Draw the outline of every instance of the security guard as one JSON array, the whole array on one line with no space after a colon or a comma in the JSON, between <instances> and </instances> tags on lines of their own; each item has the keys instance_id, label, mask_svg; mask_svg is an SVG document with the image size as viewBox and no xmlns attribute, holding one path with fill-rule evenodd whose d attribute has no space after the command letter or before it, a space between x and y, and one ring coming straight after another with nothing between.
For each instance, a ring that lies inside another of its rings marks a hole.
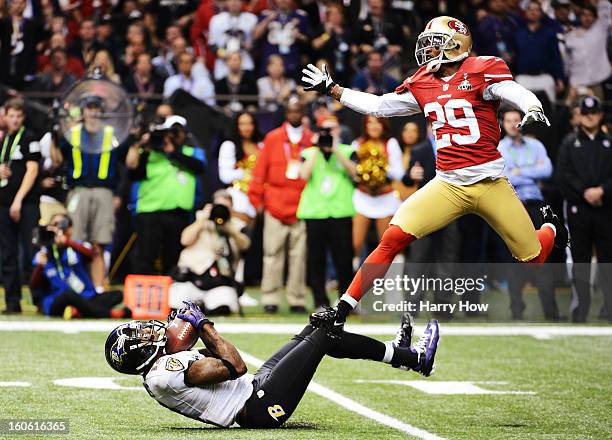
<instances>
[{"instance_id":1,"label":"security guard","mask_svg":"<svg viewBox=\"0 0 612 440\"><path fill-rule=\"evenodd\" d=\"M601 101L593 96L586 96L580 100L580 125L576 132L569 134L560 146L558 162L558 177L566 202L566 216L571 237L571 252L574 263L573 272L575 297L572 303L572 316L574 322L586 322L590 304L590 263L594 246L600 267L599 274L600 285L604 295L604 307L602 315L612 322L612 270L604 268L603 264L612 262L612 139L602 121L604 116Z\"/></svg>"},{"instance_id":2,"label":"security guard","mask_svg":"<svg viewBox=\"0 0 612 440\"><path fill-rule=\"evenodd\" d=\"M73 235L76 240L91 242L95 248L91 264L91 277L97 289L101 291L106 270L103 255L104 246L111 243L115 224L113 194L118 184L117 164L124 160L130 140L120 146L117 145L113 126L105 124L102 116L104 112L104 100L100 95L86 94L81 98L80 105L82 123L76 125L71 129L68 139L64 139L58 149L55 145L51 153L56 166L65 161L67 165L68 182L71 192L68 198L67 208L74 222L74 231Z\"/></svg>"}]
</instances>

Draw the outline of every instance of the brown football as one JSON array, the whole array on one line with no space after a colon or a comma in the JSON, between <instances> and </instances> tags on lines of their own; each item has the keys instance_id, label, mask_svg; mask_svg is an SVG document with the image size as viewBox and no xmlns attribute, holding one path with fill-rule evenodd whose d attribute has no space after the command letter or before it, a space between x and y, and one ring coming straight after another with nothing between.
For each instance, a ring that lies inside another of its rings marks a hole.
<instances>
[{"instance_id":1,"label":"brown football","mask_svg":"<svg viewBox=\"0 0 612 440\"><path fill-rule=\"evenodd\" d=\"M187 322L177 317L167 326L166 333L167 340L166 341L165 350L166 354L171 354L189 350L195 345L198 340L198 333L194 327L188 322Z\"/></svg>"}]
</instances>

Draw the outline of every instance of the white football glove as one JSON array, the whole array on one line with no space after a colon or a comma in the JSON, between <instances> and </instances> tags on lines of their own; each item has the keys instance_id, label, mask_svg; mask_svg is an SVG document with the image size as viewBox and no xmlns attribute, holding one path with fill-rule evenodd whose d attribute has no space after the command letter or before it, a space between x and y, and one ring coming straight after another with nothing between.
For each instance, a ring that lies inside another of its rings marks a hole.
<instances>
[{"instance_id":1,"label":"white football glove","mask_svg":"<svg viewBox=\"0 0 612 440\"><path fill-rule=\"evenodd\" d=\"M542 109L538 107L530 107L520 123L517 127L521 128L534 123L545 123L549 128L551 125L548 119L545 115Z\"/></svg>"},{"instance_id":2,"label":"white football glove","mask_svg":"<svg viewBox=\"0 0 612 440\"><path fill-rule=\"evenodd\" d=\"M328 94L333 86L336 84L332 79L326 68L326 64L323 64L321 69L312 64L308 64L307 67L302 70L303 76L301 79L305 85L304 90L309 91L315 91L322 94Z\"/></svg>"}]
</instances>

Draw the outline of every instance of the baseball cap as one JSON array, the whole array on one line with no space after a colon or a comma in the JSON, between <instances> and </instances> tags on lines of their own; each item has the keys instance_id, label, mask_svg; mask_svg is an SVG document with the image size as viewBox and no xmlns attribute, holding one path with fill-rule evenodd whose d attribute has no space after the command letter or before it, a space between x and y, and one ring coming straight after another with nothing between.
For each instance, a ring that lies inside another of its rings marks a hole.
<instances>
[{"instance_id":1,"label":"baseball cap","mask_svg":"<svg viewBox=\"0 0 612 440\"><path fill-rule=\"evenodd\" d=\"M185 118L181 116L177 115L173 115L166 118L163 124L159 125L158 129L164 130L168 130L169 129L173 126L177 124L183 126L181 127L185 127L187 126L187 122Z\"/></svg>"},{"instance_id":2,"label":"baseball cap","mask_svg":"<svg viewBox=\"0 0 612 440\"><path fill-rule=\"evenodd\" d=\"M81 107L97 107L102 108L103 106L104 101L102 97L98 95L90 94L86 94L82 96L80 101Z\"/></svg>"},{"instance_id":3,"label":"baseball cap","mask_svg":"<svg viewBox=\"0 0 612 440\"><path fill-rule=\"evenodd\" d=\"M602 111L602 105L600 99L595 96L585 96L580 99L580 107L581 113L594 113Z\"/></svg>"}]
</instances>

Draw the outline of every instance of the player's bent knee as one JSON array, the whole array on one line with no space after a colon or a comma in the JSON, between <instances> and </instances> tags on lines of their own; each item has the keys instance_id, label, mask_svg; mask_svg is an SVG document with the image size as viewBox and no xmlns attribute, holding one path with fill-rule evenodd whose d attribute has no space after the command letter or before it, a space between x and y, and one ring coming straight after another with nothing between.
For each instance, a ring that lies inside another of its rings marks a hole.
<instances>
[{"instance_id":1,"label":"player's bent knee","mask_svg":"<svg viewBox=\"0 0 612 440\"><path fill-rule=\"evenodd\" d=\"M411 243L417 239L414 235L405 232L397 225L391 224L385 232L384 232L379 246L386 251L390 253L398 253Z\"/></svg>"}]
</instances>

